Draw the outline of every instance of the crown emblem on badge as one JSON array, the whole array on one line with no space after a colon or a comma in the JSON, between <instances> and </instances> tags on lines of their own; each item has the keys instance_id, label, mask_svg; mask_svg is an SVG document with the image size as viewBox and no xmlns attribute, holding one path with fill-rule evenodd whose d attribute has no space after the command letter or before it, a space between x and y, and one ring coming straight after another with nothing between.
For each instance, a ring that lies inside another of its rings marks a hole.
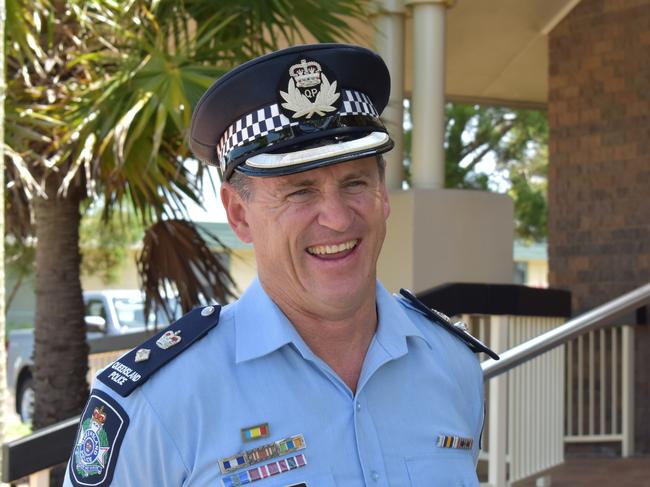
<instances>
[{"instance_id":1,"label":"crown emblem on badge","mask_svg":"<svg viewBox=\"0 0 650 487\"><path fill-rule=\"evenodd\" d=\"M293 112L292 118L310 118L315 114L322 116L326 113L336 111L334 104L339 98L341 94L337 92L337 81L330 82L322 71L321 65L313 60L302 59L299 63L292 65L289 69L290 77L287 92L279 91L284 101L281 106L286 109Z\"/></svg>"},{"instance_id":2,"label":"crown emblem on badge","mask_svg":"<svg viewBox=\"0 0 650 487\"><path fill-rule=\"evenodd\" d=\"M83 418L81 423L78 437L73 454L73 463L75 479L78 476L84 479L90 478L102 475L107 465L107 456L111 446L111 441L104 427L107 418L107 414L104 410L104 406L99 406L94 408L91 414ZM83 485L100 485L96 483L89 483Z\"/></svg>"},{"instance_id":3,"label":"crown emblem on badge","mask_svg":"<svg viewBox=\"0 0 650 487\"><path fill-rule=\"evenodd\" d=\"M321 83L321 68L320 64L314 61L309 61L302 59L300 63L291 66L289 70L289 74L295 81L297 87L304 88L315 86Z\"/></svg>"},{"instance_id":4,"label":"crown emblem on badge","mask_svg":"<svg viewBox=\"0 0 650 487\"><path fill-rule=\"evenodd\" d=\"M92 414L92 417L94 421L100 425L104 424L106 420L106 414L104 413L104 409L102 405L100 408L95 408Z\"/></svg>"},{"instance_id":5,"label":"crown emblem on badge","mask_svg":"<svg viewBox=\"0 0 650 487\"><path fill-rule=\"evenodd\" d=\"M155 344L162 349L167 349L175 345L181 341L180 330L173 332L169 330L159 337Z\"/></svg>"}]
</instances>

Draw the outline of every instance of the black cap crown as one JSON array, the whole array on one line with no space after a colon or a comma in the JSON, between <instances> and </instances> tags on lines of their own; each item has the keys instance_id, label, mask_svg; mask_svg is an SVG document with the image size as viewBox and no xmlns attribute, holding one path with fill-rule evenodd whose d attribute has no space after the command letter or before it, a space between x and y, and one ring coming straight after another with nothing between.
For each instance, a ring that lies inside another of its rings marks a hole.
<instances>
[{"instance_id":1,"label":"black cap crown","mask_svg":"<svg viewBox=\"0 0 650 487\"><path fill-rule=\"evenodd\" d=\"M219 166L223 178L228 181L234 169L253 176L268 176L294 173L321 166L386 152L394 146L379 118L388 101L390 88L390 78L386 65L376 53L358 46L341 44L317 44L291 47L256 58L234 69L215 82L201 98L193 114L190 136L190 147L197 158Z\"/></svg>"}]
</instances>

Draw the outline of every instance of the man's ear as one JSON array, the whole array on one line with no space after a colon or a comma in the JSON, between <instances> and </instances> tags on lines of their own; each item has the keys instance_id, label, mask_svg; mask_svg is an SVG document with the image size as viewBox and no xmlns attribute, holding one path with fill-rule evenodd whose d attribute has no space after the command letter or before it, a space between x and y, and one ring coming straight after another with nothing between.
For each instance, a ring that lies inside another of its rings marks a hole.
<instances>
[{"instance_id":1,"label":"man's ear","mask_svg":"<svg viewBox=\"0 0 650 487\"><path fill-rule=\"evenodd\" d=\"M240 240L245 243L252 243L252 238L247 218L247 210L246 203L242 198L238 191L231 185L224 181L221 185L220 194L223 205L225 209L229 225Z\"/></svg>"}]
</instances>

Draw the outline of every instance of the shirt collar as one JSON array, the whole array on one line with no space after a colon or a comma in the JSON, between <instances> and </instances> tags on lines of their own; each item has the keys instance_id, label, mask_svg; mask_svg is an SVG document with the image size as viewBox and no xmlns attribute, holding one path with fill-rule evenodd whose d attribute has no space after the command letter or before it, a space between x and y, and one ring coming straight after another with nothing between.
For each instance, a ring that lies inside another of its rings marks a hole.
<instances>
[{"instance_id":1,"label":"shirt collar","mask_svg":"<svg viewBox=\"0 0 650 487\"><path fill-rule=\"evenodd\" d=\"M275 304L263 289L257 277L235 305L234 316L236 328L236 362L238 363L264 356L292 342L304 358L313 358L313 354L281 309ZM407 315L404 309L397 301L378 281L376 295L379 320L375 340L393 359L408 353L406 338L412 336L424 339L423 335Z\"/></svg>"},{"instance_id":2,"label":"shirt collar","mask_svg":"<svg viewBox=\"0 0 650 487\"><path fill-rule=\"evenodd\" d=\"M236 362L239 363L266 355L290 343L294 344L303 355L307 352L308 348L291 323L278 306L274 303L261 286L260 279L256 278L237 302L235 307L236 343Z\"/></svg>"},{"instance_id":3,"label":"shirt collar","mask_svg":"<svg viewBox=\"0 0 650 487\"><path fill-rule=\"evenodd\" d=\"M379 319L378 327L375 337L378 344L393 358L400 357L408 352L407 341L407 337L417 337L426 342L424 336L407 314L403 306L399 304L398 300L385 289L381 283L377 282L377 289L376 296Z\"/></svg>"}]
</instances>

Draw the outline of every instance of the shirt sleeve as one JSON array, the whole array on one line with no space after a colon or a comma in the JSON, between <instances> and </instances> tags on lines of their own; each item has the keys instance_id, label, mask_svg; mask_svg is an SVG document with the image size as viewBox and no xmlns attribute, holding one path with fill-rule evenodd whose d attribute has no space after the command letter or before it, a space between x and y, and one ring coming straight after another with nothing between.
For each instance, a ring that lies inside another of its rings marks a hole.
<instances>
[{"instance_id":1,"label":"shirt sleeve","mask_svg":"<svg viewBox=\"0 0 650 487\"><path fill-rule=\"evenodd\" d=\"M188 470L175 443L167 427L161 423L158 416L141 390L136 390L126 398L122 398L100 382L96 380L89 400L82 414L75 441L72 455L67 466L64 487L102 487L111 485L123 487L132 487L148 485L179 487L188 475Z\"/></svg>"},{"instance_id":2,"label":"shirt sleeve","mask_svg":"<svg viewBox=\"0 0 650 487\"><path fill-rule=\"evenodd\" d=\"M482 370L479 363L476 380L476 394L477 412L476 425L474 435L474 439L472 451L475 466L477 466L480 451L482 444L482 437L485 424L485 412L486 412L484 400L484 387Z\"/></svg>"}]
</instances>

